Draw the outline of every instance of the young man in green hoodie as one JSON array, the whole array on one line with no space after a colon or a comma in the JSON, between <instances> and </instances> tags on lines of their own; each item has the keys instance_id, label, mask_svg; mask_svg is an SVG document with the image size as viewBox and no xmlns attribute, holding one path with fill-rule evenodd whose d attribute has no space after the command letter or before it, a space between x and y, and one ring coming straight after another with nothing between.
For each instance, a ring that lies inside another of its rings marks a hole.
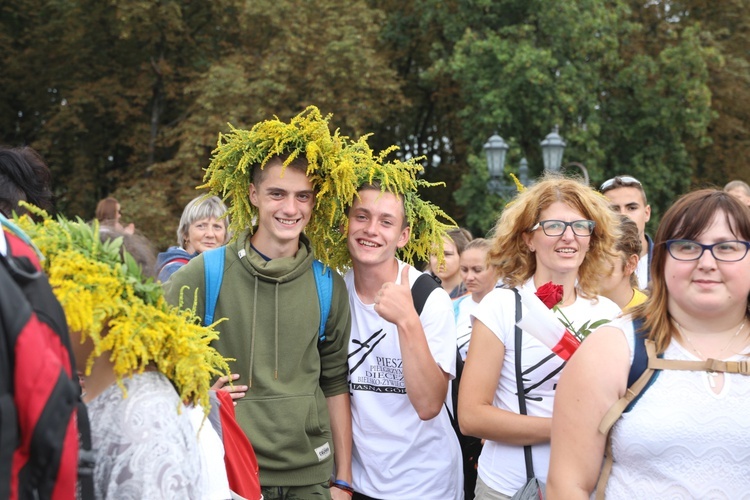
<instances>
[{"instance_id":1,"label":"young man in green hoodie","mask_svg":"<svg viewBox=\"0 0 750 500\"><path fill-rule=\"evenodd\" d=\"M235 400L237 419L252 443L258 459L262 492L265 499L319 498L350 499L346 488L351 482L351 417L347 378L347 353L351 321L346 288L342 278L334 272L330 310L325 329L325 340L319 341L318 333L320 314L313 268L313 246L303 231L315 215L317 186L309 173L312 167L304 155L306 137L318 137L327 131L327 120L293 122L288 125L277 121L263 122L276 126L269 132L262 124L226 139L226 146L257 153L249 183L233 191L234 200L230 213L238 235L226 248L223 279L214 318L227 318L216 326L221 336L214 344L223 355L236 358L231 371L239 374L245 396ZM198 316L204 315L204 257L202 253L175 273L165 285L167 301L195 308ZM220 169L239 179L241 161L229 160ZM269 137L277 140L281 148L269 151ZM295 138L284 145L283 134L292 134ZM317 126L318 135L306 132L311 125ZM223 162L219 147L214 161ZM241 200L237 197L246 187L246 198ZM236 227L237 223L248 225L243 228ZM335 482L329 482L333 471ZM210 166L206 177L213 174Z\"/></svg>"}]
</instances>

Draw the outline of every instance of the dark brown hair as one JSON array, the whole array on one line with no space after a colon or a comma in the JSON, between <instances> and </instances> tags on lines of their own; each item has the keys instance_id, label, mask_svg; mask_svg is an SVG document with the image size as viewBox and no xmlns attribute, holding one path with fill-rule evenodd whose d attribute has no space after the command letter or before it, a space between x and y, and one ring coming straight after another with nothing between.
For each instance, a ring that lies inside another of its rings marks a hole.
<instances>
[{"instance_id":1,"label":"dark brown hair","mask_svg":"<svg viewBox=\"0 0 750 500\"><path fill-rule=\"evenodd\" d=\"M19 208L18 202L22 200L30 203L43 209L49 213L53 213L53 197L50 186L51 176L49 169L39 154L33 149L29 147L15 148L0 147L0 211L9 218L14 210L20 214L27 211Z\"/></svg>"}]
</instances>

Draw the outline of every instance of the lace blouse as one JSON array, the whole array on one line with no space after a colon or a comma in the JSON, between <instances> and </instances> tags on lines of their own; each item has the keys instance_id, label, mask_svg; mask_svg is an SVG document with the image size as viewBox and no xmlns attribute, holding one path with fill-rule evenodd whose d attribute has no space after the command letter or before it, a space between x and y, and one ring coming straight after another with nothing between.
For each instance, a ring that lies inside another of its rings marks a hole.
<instances>
[{"instance_id":1,"label":"lace blouse","mask_svg":"<svg viewBox=\"0 0 750 500\"><path fill-rule=\"evenodd\" d=\"M686 371L664 370L646 391L630 413L625 413L612 430L614 463L606 493L607 499L660 498L696 498L729 499L750 498L750 377L738 374L725 374L722 391L718 395L711 389L711 375L703 371ZM665 359L698 360L693 355L673 340L665 351ZM632 356L633 337L632 324L623 320L621 327L630 343ZM737 360L748 359L744 356L738 355L728 359Z\"/></svg>"},{"instance_id":2,"label":"lace blouse","mask_svg":"<svg viewBox=\"0 0 750 500\"><path fill-rule=\"evenodd\" d=\"M168 379L158 372L147 372L122 380L127 392L127 397L123 397L122 389L114 383L87 405L91 425L92 443L96 459L94 473L95 493L97 499L196 499L201 497L200 484L200 461L197 440L185 410L180 414L178 410L182 403Z\"/></svg>"}]
</instances>

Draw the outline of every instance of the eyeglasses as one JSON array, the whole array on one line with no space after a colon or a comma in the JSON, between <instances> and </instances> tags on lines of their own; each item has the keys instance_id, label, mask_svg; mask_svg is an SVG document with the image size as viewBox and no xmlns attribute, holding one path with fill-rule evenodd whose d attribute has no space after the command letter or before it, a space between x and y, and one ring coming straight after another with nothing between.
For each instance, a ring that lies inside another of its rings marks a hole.
<instances>
[{"instance_id":1,"label":"eyeglasses","mask_svg":"<svg viewBox=\"0 0 750 500\"><path fill-rule=\"evenodd\" d=\"M558 220L545 220L539 222L528 231L532 232L541 227L545 235L550 236L562 236L564 233L569 225L576 236L591 236L592 233L595 226L595 222L591 220L580 220L569 222Z\"/></svg>"},{"instance_id":2,"label":"eyeglasses","mask_svg":"<svg viewBox=\"0 0 750 500\"><path fill-rule=\"evenodd\" d=\"M601 184L600 188L600 192L604 193L606 191L613 188L618 187L641 186L641 182L635 178L631 176L617 176L610 179Z\"/></svg>"},{"instance_id":3,"label":"eyeglasses","mask_svg":"<svg viewBox=\"0 0 750 500\"><path fill-rule=\"evenodd\" d=\"M736 240L719 242L710 245L706 245L690 240L667 240L665 243L669 253L674 259L682 261L694 261L700 259L705 251L709 250L716 261L728 262L734 262L742 260L747 254L750 247L750 242Z\"/></svg>"}]
</instances>

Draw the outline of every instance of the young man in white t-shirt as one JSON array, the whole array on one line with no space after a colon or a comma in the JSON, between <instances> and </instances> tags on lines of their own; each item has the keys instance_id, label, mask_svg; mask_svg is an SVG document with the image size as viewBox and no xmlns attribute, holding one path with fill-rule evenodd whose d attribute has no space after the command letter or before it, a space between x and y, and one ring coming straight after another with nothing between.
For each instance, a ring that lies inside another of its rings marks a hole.
<instances>
[{"instance_id":1,"label":"young man in white t-shirt","mask_svg":"<svg viewBox=\"0 0 750 500\"><path fill-rule=\"evenodd\" d=\"M352 474L355 500L403 498L438 499L463 499L463 477L460 448L444 403L450 380L455 377L456 335L450 297L442 288L437 288L429 295L421 316L416 313L410 288L422 272L396 258L396 252L409 242L411 230L407 222L403 197L371 185L361 187L349 211L347 241L353 267L345 276L352 314L349 366L353 432Z\"/></svg>"}]
</instances>

